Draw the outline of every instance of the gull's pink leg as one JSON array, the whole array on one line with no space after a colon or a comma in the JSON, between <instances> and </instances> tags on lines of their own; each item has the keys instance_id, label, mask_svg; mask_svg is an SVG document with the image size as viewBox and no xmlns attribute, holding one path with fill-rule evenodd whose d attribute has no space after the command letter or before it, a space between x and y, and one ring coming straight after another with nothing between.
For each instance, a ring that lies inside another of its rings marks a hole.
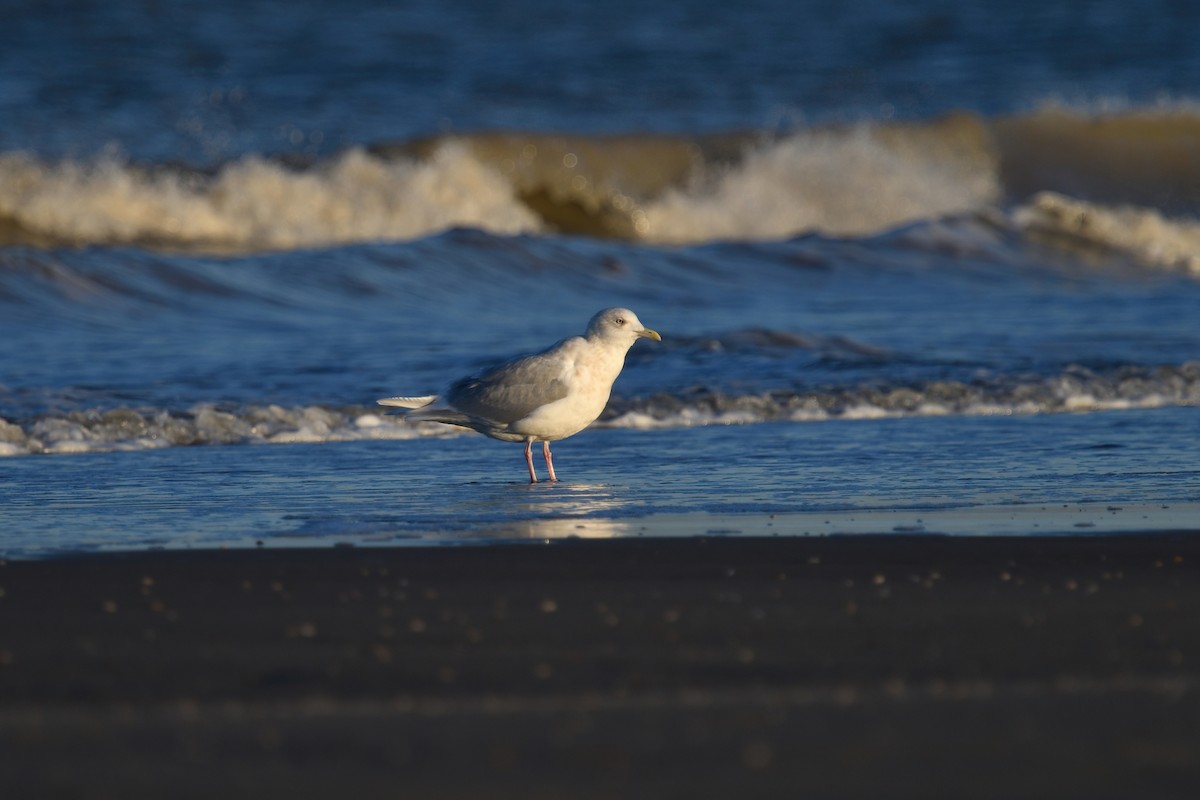
<instances>
[{"instance_id":1,"label":"gull's pink leg","mask_svg":"<svg viewBox=\"0 0 1200 800\"><path fill-rule=\"evenodd\" d=\"M549 441L543 441L543 454L549 474L549 480L554 482L558 481L554 471Z\"/></svg>"},{"instance_id":2,"label":"gull's pink leg","mask_svg":"<svg viewBox=\"0 0 1200 800\"><path fill-rule=\"evenodd\" d=\"M533 462L532 447L533 439L527 439L524 453L529 472L531 483L537 483L537 478ZM553 473L551 472L551 479L553 480Z\"/></svg>"}]
</instances>

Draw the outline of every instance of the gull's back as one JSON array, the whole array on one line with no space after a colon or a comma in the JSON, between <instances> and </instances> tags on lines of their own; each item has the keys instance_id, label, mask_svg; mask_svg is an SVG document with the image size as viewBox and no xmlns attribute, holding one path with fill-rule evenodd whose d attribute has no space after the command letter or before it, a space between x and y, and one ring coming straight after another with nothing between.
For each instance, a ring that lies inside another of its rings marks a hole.
<instances>
[{"instance_id":1,"label":"gull's back","mask_svg":"<svg viewBox=\"0 0 1200 800\"><path fill-rule=\"evenodd\" d=\"M485 418L503 424L508 424L525 417L537 409L566 397L571 391L571 359L567 354L574 344L584 342L579 336L558 343L544 351L509 361L479 376L466 377L454 383L446 394L446 399L450 406L468 415Z\"/></svg>"}]
</instances>

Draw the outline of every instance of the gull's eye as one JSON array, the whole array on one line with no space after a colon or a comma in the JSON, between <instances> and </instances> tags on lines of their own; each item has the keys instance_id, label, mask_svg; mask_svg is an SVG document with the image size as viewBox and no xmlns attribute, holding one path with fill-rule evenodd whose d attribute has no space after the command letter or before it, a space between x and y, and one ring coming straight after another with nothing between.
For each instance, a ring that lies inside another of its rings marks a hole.
<instances>
[{"instance_id":1,"label":"gull's eye","mask_svg":"<svg viewBox=\"0 0 1200 800\"><path fill-rule=\"evenodd\" d=\"M614 320L614 321L616 325L620 326L626 324L626 320L624 318L618 317Z\"/></svg>"}]
</instances>

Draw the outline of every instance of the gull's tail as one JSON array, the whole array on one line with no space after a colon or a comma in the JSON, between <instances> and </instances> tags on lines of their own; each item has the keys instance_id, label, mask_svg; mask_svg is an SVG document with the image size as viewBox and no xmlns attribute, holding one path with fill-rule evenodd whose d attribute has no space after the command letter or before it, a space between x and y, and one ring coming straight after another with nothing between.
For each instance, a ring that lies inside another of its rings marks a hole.
<instances>
[{"instance_id":1,"label":"gull's tail","mask_svg":"<svg viewBox=\"0 0 1200 800\"><path fill-rule=\"evenodd\" d=\"M402 410L395 413L403 414L408 421L421 421L436 422L472 428L480 431L479 424L491 427L491 423L479 422L463 413L439 404L441 397L436 395L429 396L393 397L376 400L379 405L398 408Z\"/></svg>"}]
</instances>

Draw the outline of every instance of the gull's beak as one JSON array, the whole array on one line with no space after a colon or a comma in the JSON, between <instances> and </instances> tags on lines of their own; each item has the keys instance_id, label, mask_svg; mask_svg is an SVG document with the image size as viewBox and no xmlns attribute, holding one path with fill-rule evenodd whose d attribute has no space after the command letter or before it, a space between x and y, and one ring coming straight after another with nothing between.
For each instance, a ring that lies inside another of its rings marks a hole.
<instances>
[{"instance_id":1,"label":"gull's beak","mask_svg":"<svg viewBox=\"0 0 1200 800\"><path fill-rule=\"evenodd\" d=\"M661 337L658 332L648 328L644 328L640 331L638 331L638 336L655 340L656 341L661 341Z\"/></svg>"}]
</instances>

